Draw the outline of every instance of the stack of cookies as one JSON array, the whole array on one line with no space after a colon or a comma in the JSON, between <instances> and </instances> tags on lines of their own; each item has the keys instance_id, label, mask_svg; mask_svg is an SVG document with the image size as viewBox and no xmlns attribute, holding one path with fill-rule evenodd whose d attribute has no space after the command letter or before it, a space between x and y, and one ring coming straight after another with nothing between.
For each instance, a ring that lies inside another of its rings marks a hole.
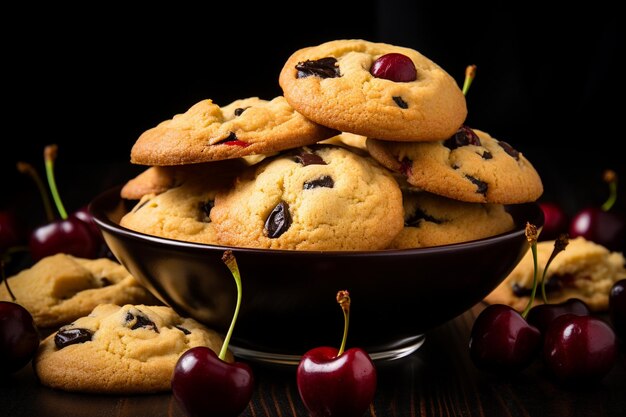
<instances>
[{"instance_id":1,"label":"stack of cookies","mask_svg":"<svg viewBox=\"0 0 626 417\"><path fill-rule=\"evenodd\" d=\"M413 49L361 40L338 40L296 51L286 62L278 78L284 95L267 102L258 98L241 99L222 107L207 99L142 134L131 149L131 162L151 167L123 187L121 197L139 202L121 221L122 226L148 234L188 241L229 246L297 250L346 251L418 248L473 240L508 232L515 226L504 205L535 201L543 192L541 179L529 161L509 144L463 124L467 116L466 99L454 79L444 70Z\"/></svg>"}]
</instances>

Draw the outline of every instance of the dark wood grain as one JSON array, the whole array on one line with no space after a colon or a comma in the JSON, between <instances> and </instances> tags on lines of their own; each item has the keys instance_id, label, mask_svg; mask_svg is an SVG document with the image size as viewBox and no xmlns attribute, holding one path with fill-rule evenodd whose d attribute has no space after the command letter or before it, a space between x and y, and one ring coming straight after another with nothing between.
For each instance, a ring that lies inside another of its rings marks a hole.
<instances>
[{"instance_id":1,"label":"dark wood grain","mask_svg":"<svg viewBox=\"0 0 626 417\"><path fill-rule=\"evenodd\" d=\"M365 416L427 416L437 417L502 416L519 417L552 416L565 417L624 416L626 412L626 370L623 345L617 364L601 383L578 389L565 388L554 383L545 373L539 360L521 374L508 378L497 377L476 370L469 357L467 345L470 329L476 315L483 307L479 305L454 320L430 332L425 343L419 351L401 360L377 364L379 375L379 385L376 396ZM27 367L14 375L0 381L0 416L23 417L76 417L80 416L101 417L136 417L185 416L170 394L130 396L113 396L74 394L50 389L40 386L31 368ZM253 399L242 416L308 416L298 395L294 368L271 368L256 365L254 369L257 383Z\"/></svg>"}]
</instances>

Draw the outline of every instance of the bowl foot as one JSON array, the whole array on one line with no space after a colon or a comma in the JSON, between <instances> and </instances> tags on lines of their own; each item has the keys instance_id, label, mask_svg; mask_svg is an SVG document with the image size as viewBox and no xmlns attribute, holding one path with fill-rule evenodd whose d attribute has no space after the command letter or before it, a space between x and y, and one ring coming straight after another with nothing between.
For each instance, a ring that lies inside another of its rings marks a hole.
<instances>
[{"instance_id":1,"label":"bowl foot","mask_svg":"<svg viewBox=\"0 0 626 417\"><path fill-rule=\"evenodd\" d=\"M409 337L385 346L366 349L371 358L375 362L386 362L396 360L402 358L411 354L421 347L425 340L425 336L422 334ZM269 365L279 365L296 366L300 363L301 355L296 355L260 351L252 349L238 347L230 343L229 348L236 357L249 361Z\"/></svg>"}]
</instances>

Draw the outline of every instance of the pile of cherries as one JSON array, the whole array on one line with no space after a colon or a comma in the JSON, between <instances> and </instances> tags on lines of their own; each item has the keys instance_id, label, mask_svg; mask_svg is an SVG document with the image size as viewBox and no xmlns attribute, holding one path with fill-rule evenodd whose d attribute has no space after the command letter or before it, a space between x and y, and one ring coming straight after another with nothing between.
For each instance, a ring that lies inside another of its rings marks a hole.
<instances>
[{"instance_id":1,"label":"pile of cherries","mask_svg":"<svg viewBox=\"0 0 626 417\"><path fill-rule=\"evenodd\" d=\"M518 372L530 365L537 357L542 356L545 366L556 379L567 384L587 383L601 380L613 367L617 359L618 347L616 333L626 338L626 278L614 283L610 293L609 305L613 327L598 317L592 316L586 304L578 299L571 299L559 304L539 304L533 307L538 282L537 277L536 255L537 229L532 225L527 225L527 237L532 249L535 266L535 274L531 296L526 309L521 313L506 305L494 304L485 308L476 319L472 328L469 345L471 359L478 368L502 374ZM554 250L544 270L542 285L545 281L545 274L552 260L567 244L567 238L562 236L557 239Z\"/></svg>"}]
</instances>

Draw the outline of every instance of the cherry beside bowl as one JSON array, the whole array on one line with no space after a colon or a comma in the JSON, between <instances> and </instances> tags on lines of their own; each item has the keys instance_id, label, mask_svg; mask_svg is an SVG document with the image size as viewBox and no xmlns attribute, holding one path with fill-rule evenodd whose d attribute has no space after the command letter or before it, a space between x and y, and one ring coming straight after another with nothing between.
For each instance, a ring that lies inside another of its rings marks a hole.
<instances>
[{"instance_id":1,"label":"cherry beside bowl","mask_svg":"<svg viewBox=\"0 0 626 417\"><path fill-rule=\"evenodd\" d=\"M348 346L365 348L374 360L395 359L411 353L424 342L424 333L464 312L478 302L499 284L520 260L529 247L524 232L526 221L542 227L544 218L538 203L531 203L507 206L515 221L515 229L508 233L469 242L429 248L361 252L324 252L253 249L191 243L142 234L119 226L119 219L136 203L120 199L120 187L115 187L102 193L91 202L89 208L111 251L132 274L161 300L182 315L191 317L221 332L226 332L235 308L236 288L232 275L221 259L225 250L230 249L234 252L241 271L243 298L239 317L230 346L236 355L261 362L296 363L304 352L316 346L336 346L340 344L343 328L343 315L334 298L338 290L349 289L352 301Z\"/></svg>"}]
</instances>

